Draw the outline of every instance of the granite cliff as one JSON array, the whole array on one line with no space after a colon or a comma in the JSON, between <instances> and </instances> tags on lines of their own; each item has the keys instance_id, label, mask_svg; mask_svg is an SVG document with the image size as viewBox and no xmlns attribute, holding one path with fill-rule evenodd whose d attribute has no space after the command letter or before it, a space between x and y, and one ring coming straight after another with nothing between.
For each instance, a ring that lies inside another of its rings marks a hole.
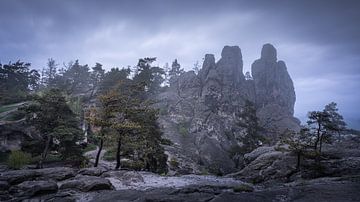
<instances>
[{"instance_id":1,"label":"granite cliff","mask_svg":"<svg viewBox=\"0 0 360 202\"><path fill-rule=\"evenodd\" d=\"M239 115L247 100L255 104L260 125L266 129L263 133L274 143L282 132L287 129L299 130L300 122L293 116L295 99L295 93L292 80L283 61L278 61L276 50L271 44L265 44L262 49L260 58L252 64L252 76L244 76L243 69L242 53L238 46L225 46L222 51L220 59L216 62L214 55L206 54L201 70L196 75L194 71L185 72L172 81L168 89L157 97L159 101L158 106L161 110L160 124L163 129L165 137L171 140L175 144L165 147L171 161L176 162L178 172L182 173L193 172L204 172L203 168L210 172L222 174L232 172L242 165L244 158L233 155L233 150L242 145L242 138L246 132L243 127L239 126Z\"/></svg>"}]
</instances>

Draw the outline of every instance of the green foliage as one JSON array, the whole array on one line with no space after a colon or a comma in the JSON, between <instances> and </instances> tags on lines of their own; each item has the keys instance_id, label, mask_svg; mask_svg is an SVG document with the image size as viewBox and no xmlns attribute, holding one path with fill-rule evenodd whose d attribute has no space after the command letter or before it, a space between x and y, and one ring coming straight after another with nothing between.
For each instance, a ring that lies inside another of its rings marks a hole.
<instances>
[{"instance_id":1,"label":"green foliage","mask_svg":"<svg viewBox=\"0 0 360 202\"><path fill-rule=\"evenodd\" d=\"M25 153L21 151L17 150L18 151L12 151L8 159L8 166L13 169L20 169L31 162L31 155L27 153Z\"/></svg>"},{"instance_id":2,"label":"green foliage","mask_svg":"<svg viewBox=\"0 0 360 202\"><path fill-rule=\"evenodd\" d=\"M160 141L160 144L164 145L168 145L169 146L173 145L173 141L172 143L171 140L164 138L163 137Z\"/></svg>"},{"instance_id":3,"label":"green foliage","mask_svg":"<svg viewBox=\"0 0 360 202\"><path fill-rule=\"evenodd\" d=\"M171 68L168 73L169 77L170 85L176 81L179 76L183 73L184 73L184 70L182 69L180 64L178 62L176 58L172 63Z\"/></svg>"},{"instance_id":4,"label":"green foliage","mask_svg":"<svg viewBox=\"0 0 360 202\"><path fill-rule=\"evenodd\" d=\"M333 102L327 105L326 105L323 111L313 111L309 112L307 124L308 124L307 135L311 136L314 140L313 144L314 146L314 150L317 151L321 154L322 144L324 142L331 143L333 138L335 134L339 135L346 130L346 124L343 120L343 118L338 112L337 104Z\"/></svg>"},{"instance_id":5,"label":"green foliage","mask_svg":"<svg viewBox=\"0 0 360 202\"><path fill-rule=\"evenodd\" d=\"M165 74L164 70L161 68L156 66L152 66L152 63L157 60L155 59L157 58L143 58L139 60L135 70L134 82L135 82L139 84L143 84L144 90L143 88L144 93L148 96L157 93L161 90L161 85L164 81L163 75Z\"/></svg>"},{"instance_id":6,"label":"green foliage","mask_svg":"<svg viewBox=\"0 0 360 202\"><path fill-rule=\"evenodd\" d=\"M40 96L36 97L34 103L24 108L24 110L28 113L27 118L27 122L35 127L39 131L42 136L42 140L41 141L45 143L40 146L43 150L43 155L45 158L55 138L59 142L58 151L61 155L63 159L81 157L82 153L80 147L77 143L81 141L82 136L82 132L79 128L79 122L75 115L67 104L65 98L59 89L51 89Z\"/></svg>"},{"instance_id":7,"label":"green foliage","mask_svg":"<svg viewBox=\"0 0 360 202\"><path fill-rule=\"evenodd\" d=\"M189 133L189 129L190 125L189 123L184 121L185 122L182 122L178 123L177 128L180 134L184 137L186 137Z\"/></svg>"},{"instance_id":8,"label":"green foliage","mask_svg":"<svg viewBox=\"0 0 360 202\"><path fill-rule=\"evenodd\" d=\"M236 192L253 192L254 190L255 189L251 186L246 184L241 184L243 185L239 185L233 188L233 191Z\"/></svg>"},{"instance_id":9,"label":"green foliage","mask_svg":"<svg viewBox=\"0 0 360 202\"><path fill-rule=\"evenodd\" d=\"M155 172L162 173L167 171L166 164L167 157L164 153L164 150L161 145L163 141L161 131L157 123L158 111L150 107L150 103L146 98L146 88L144 88L144 82L137 83L127 79L120 81L116 87L99 97L100 105L95 111L94 116L90 117L91 122L96 126L100 127L104 138L110 141L112 148L117 148L115 152L111 152L117 161L117 167L120 166L120 156L126 157L133 162L143 162L136 165L143 165L142 169ZM147 78L145 74L136 77L140 80ZM104 158L113 159L108 151Z\"/></svg>"},{"instance_id":10,"label":"green foliage","mask_svg":"<svg viewBox=\"0 0 360 202\"><path fill-rule=\"evenodd\" d=\"M169 162L171 167L174 168L178 168L179 167L179 163L176 158L171 158L170 162Z\"/></svg>"},{"instance_id":11,"label":"green foliage","mask_svg":"<svg viewBox=\"0 0 360 202\"><path fill-rule=\"evenodd\" d=\"M39 73L35 70L30 70L30 63L26 63L18 61L15 63L10 63L4 65L0 64L0 104L6 104L18 102L22 101L27 99L27 95L29 95L29 93L37 88L37 83L40 77Z\"/></svg>"},{"instance_id":12,"label":"green foliage","mask_svg":"<svg viewBox=\"0 0 360 202\"><path fill-rule=\"evenodd\" d=\"M116 155L115 157L116 151L115 149L110 149L112 150L107 150L104 155L103 158L108 161L112 161L116 160Z\"/></svg>"},{"instance_id":13,"label":"green foliage","mask_svg":"<svg viewBox=\"0 0 360 202\"><path fill-rule=\"evenodd\" d=\"M130 70L129 68L126 69L112 68L110 71L105 73L99 84L99 95L104 94L108 91L113 89L117 87L117 83L118 84L120 83L118 82L127 81L131 71Z\"/></svg>"},{"instance_id":14,"label":"green foliage","mask_svg":"<svg viewBox=\"0 0 360 202\"><path fill-rule=\"evenodd\" d=\"M259 121L256 115L256 109L255 104L248 100L246 100L243 108L239 115L239 126L244 127L246 130L246 135L240 140L243 142L244 146L244 152L247 153L262 145L262 144L265 140L265 138L260 134L263 129L259 126Z\"/></svg>"},{"instance_id":15,"label":"green foliage","mask_svg":"<svg viewBox=\"0 0 360 202\"><path fill-rule=\"evenodd\" d=\"M41 81L42 85L46 86L47 87L52 88L56 87L56 81L58 78L59 77L58 72L58 65L54 59L50 58L48 60L47 67L42 70L42 74Z\"/></svg>"},{"instance_id":16,"label":"green foliage","mask_svg":"<svg viewBox=\"0 0 360 202\"><path fill-rule=\"evenodd\" d=\"M123 161L122 163L122 167L125 168L132 170L134 170L138 171L143 170L145 166L144 162L139 160L136 161L130 160L126 161Z\"/></svg>"},{"instance_id":17,"label":"green foliage","mask_svg":"<svg viewBox=\"0 0 360 202\"><path fill-rule=\"evenodd\" d=\"M85 92L88 90L90 81L90 74L88 65L80 65L79 61L77 60L73 63L69 63L66 70L63 71L62 75L58 77L56 85L56 87L61 89L67 93L68 95L72 95Z\"/></svg>"},{"instance_id":18,"label":"green foliage","mask_svg":"<svg viewBox=\"0 0 360 202\"><path fill-rule=\"evenodd\" d=\"M82 112L83 108L82 103L83 103L82 98L81 96L77 96L75 97L70 97L66 100L68 100L67 104L68 104L70 108L73 112L75 114L78 116L80 116Z\"/></svg>"}]
</instances>

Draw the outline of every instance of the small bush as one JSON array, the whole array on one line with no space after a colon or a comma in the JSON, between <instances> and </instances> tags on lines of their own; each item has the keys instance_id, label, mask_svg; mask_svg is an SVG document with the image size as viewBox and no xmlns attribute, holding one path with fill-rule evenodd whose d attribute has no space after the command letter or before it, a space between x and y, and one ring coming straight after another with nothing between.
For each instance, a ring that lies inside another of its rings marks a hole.
<instances>
[{"instance_id":1,"label":"small bush","mask_svg":"<svg viewBox=\"0 0 360 202\"><path fill-rule=\"evenodd\" d=\"M162 138L161 140L161 144L164 145L168 145L169 146L173 145L173 142L172 141L168 139Z\"/></svg>"},{"instance_id":2,"label":"small bush","mask_svg":"<svg viewBox=\"0 0 360 202\"><path fill-rule=\"evenodd\" d=\"M115 156L116 152L115 150L109 150L105 152L104 157L103 155L104 160L108 161L112 161L116 160L116 154Z\"/></svg>"},{"instance_id":3,"label":"small bush","mask_svg":"<svg viewBox=\"0 0 360 202\"><path fill-rule=\"evenodd\" d=\"M145 166L144 162L140 161L135 161L130 160L126 161L121 161L122 167L125 168L132 170L134 170L138 171L142 170Z\"/></svg>"},{"instance_id":4,"label":"small bush","mask_svg":"<svg viewBox=\"0 0 360 202\"><path fill-rule=\"evenodd\" d=\"M179 163L176 158L171 158L170 162L170 166L174 168L178 168L179 167Z\"/></svg>"},{"instance_id":5,"label":"small bush","mask_svg":"<svg viewBox=\"0 0 360 202\"><path fill-rule=\"evenodd\" d=\"M179 132L182 136L187 136L189 133L190 123L185 121L183 121L177 124L177 128Z\"/></svg>"},{"instance_id":6,"label":"small bush","mask_svg":"<svg viewBox=\"0 0 360 202\"><path fill-rule=\"evenodd\" d=\"M233 188L233 191L236 192L250 192L254 191L254 188L252 186L244 184L237 186Z\"/></svg>"},{"instance_id":7,"label":"small bush","mask_svg":"<svg viewBox=\"0 0 360 202\"><path fill-rule=\"evenodd\" d=\"M27 153L25 153L21 151L12 151L9 157L8 162L8 166L13 169L19 169L28 164L31 162L31 155Z\"/></svg>"}]
</instances>

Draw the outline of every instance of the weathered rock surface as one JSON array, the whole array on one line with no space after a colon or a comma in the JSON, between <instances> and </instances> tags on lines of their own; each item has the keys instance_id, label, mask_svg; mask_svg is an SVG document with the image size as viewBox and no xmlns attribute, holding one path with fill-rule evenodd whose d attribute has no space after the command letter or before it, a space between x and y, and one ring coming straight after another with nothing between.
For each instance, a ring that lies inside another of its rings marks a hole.
<instances>
[{"instance_id":1,"label":"weathered rock surface","mask_svg":"<svg viewBox=\"0 0 360 202\"><path fill-rule=\"evenodd\" d=\"M40 194L45 194L57 192L58 188L57 184L55 182L47 181L27 181L23 182L10 188L9 192L14 195L20 197L28 197Z\"/></svg>"},{"instance_id":2,"label":"weathered rock surface","mask_svg":"<svg viewBox=\"0 0 360 202\"><path fill-rule=\"evenodd\" d=\"M4 172L0 173L0 181L6 181L10 184L18 184L25 181L34 180L54 180L58 181L67 179L75 176L76 173L74 169L66 167L56 167L54 168L36 169L20 170L16 170Z\"/></svg>"},{"instance_id":3,"label":"weathered rock surface","mask_svg":"<svg viewBox=\"0 0 360 202\"><path fill-rule=\"evenodd\" d=\"M0 173L0 180L5 181L6 181L10 184L18 184L25 181L32 180L39 176L36 170L17 170L13 171L9 171Z\"/></svg>"},{"instance_id":4,"label":"weathered rock surface","mask_svg":"<svg viewBox=\"0 0 360 202\"><path fill-rule=\"evenodd\" d=\"M122 184L126 186L128 186L135 183L143 183L144 181L142 175L135 171L108 171L110 172L105 172L105 173L101 175L101 177L110 178L112 178L121 181Z\"/></svg>"},{"instance_id":5,"label":"weathered rock surface","mask_svg":"<svg viewBox=\"0 0 360 202\"><path fill-rule=\"evenodd\" d=\"M162 93L157 97L159 101L157 105L162 111L159 121L163 129L165 137L171 140L175 145L165 148L170 159L176 159L179 165L177 170L182 174L187 171L194 173L202 173L205 167L208 172L220 174L236 171L236 166L242 163L231 155L232 151L242 145L242 138L246 134L245 129L239 126L239 115L247 99L256 105L258 117L262 126L269 129L264 135L269 135L276 140L278 133L270 133L275 129L279 132L286 129L299 130L299 121L293 117L295 94L293 83L287 71L285 63L277 60L275 48L269 44L265 44L261 52L261 58L252 64L252 79L245 79L243 72L243 66L241 50L236 46L225 46L222 51L220 59L217 63L213 54L206 54L202 68L197 75L193 71L187 72L174 79L167 91Z\"/></svg>"},{"instance_id":6,"label":"weathered rock surface","mask_svg":"<svg viewBox=\"0 0 360 202\"><path fill-rule=\"evenodd\" d=\"M267 181L286 182L288 181L292 174L294 174L296 170L296 157L289 152L281 151L277 151L272 147L260 147L250 153L245 155L245 159L247 159L248 164L244 168L238 172L228 175L239 179L254 183L259 183Z\"/></svg>"},{"instance_id":7,"label":"weathered rock surface","mask_svg":"<svg viewBox=\"0 0 360 202\"><path fill-rule=\"evenodd\" d=\"M60 189L76 189L85 192L100 190L109 190L113 189L113 187L109 180L104 178L92 176L78 176L73 179L62 182L60 186Z\"/></svg>"},{"instance_id":8,"label":"weathered rock surface","mask_svg":"<svg viewBox=\"0 0 360 202\"><path fill-rule=\"evenodd\" d=\"M107 169L100 167L93 167L89 168L84 168L80 170L79 170L78 174L92 176L99 176L103 174L103 173L107 171Z\"/></svg>"},{"instance_id":9,"label":"weathered rock surface","mask_svg":"<svg viewBox=\"0 0 360 202\"><path fill-rule=\"evenodd\" d=\"M195 187L193 186L180 189L166 188L162 188L146 190L122 190L97 193L90 197L82 199L85 201L95 201L99 202L104 201L193 201L200 202L198 201L235 202L239 201L260 202L267 201L271 202L276 201L327 201L331 202L354 201L360 201L360 196L357 191L360 190L360 183L359 179L354 179L348 180L338 179L334 180L330 179L325 179L321 181L312 181L306 182L302 181L301 183L284 185L265 189L256 190L252 192L234 192L230 190L222 189L221 187L201 186Z\"/></svg>"}]
</instances>

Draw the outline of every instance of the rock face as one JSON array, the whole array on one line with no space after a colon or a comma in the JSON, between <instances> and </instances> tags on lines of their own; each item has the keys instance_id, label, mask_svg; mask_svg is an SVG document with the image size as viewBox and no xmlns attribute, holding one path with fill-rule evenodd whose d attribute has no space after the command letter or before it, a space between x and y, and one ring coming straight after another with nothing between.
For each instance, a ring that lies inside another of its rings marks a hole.
<instances>
[{"instance_id":1,"label":"rock face","mask_svg":"<svg viewBox=\"0 0 360 202\"><path fill-rule=\"evenodd\" d=\"M287 71L287 68L284 61L277 61L277 53L275 48L270 44L265 44L261 52L261 58L255 61L252 65L252 73L255 89L255 102L258 109L258 115L263 124L268 128L276 128L283 130L287 128L294 129L298 129L299 123L293 116L294 110L294 106L296 98L293 83Z\"/></svg>"},{"instance_id":2,"label":"rock face","mask_svg":"<svg viewBox=\"0 0 360 202\"><path fill-rule=\"evenodd\" d=\"M252 78L245 79L243 72L243 66L241 50L236 46L225 46L222 51L220 60L216 62L213 54L206 54L202 68L197 75L192 71L184 73L174 80L168 89L157 97L159 101L158 106L161 110L161 116L159 121L163 129L166 138L170 139L175 145L167 146L166 150L170 160L178 162L178 167L182 174L189 172L203 172L203 168L212 173L222 174L234 171L237 165L241 164L240 160L232 155L232 151L242 145L242 138L246 133L245 129L239 126L239 114L243 108L246 100L255 103L260 124L270 131L264 131L264 135L272 135L276 139L275 135L270 133L276 128L277 134L286 129L299 130L299 121L293 117L295 98L293 83L287 71L285 63L277 60L275 48L269 44L264 44L260 59L256 60L252 66Z\"/></svg>"}]
</instances>

